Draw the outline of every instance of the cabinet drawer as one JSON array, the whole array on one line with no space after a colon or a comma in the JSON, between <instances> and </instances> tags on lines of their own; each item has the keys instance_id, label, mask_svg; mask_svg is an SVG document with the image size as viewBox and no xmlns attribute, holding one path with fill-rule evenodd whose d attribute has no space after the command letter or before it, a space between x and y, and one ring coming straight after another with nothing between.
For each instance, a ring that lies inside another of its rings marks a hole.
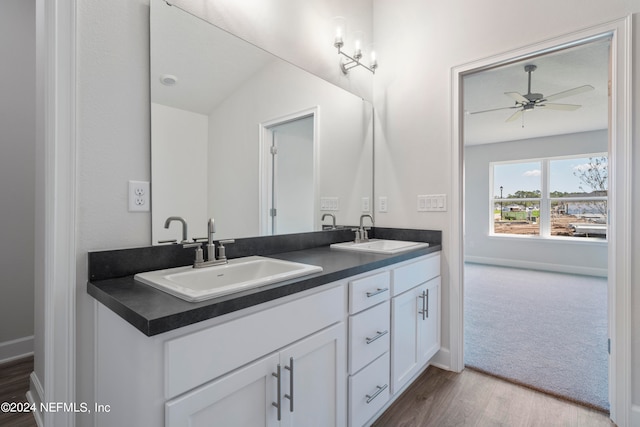
<instances>
[{"instance_id":1,"label":"cabinet drawer","mask_svg":"<svg viewBox=\"0 0 640 427\"><path fill-rule=\"evenodd\" d=\"M376 358L389 350L390 346L390 303L387 301L349 318L349 373L354 374Z\"/></svg>"},{"instance_id":2,"label":"cabinet drawer","mask_svg":"<svg viewBox=\"0 0 640 427\"><path fill-rule=\"evenodd\" d=\"M355 280L349 282L349 313L353 314L375 305L381 302L389 299L390 291L390 273L387 271Z\"/></svg>"},{"instance_id":3,"label":"cabinet drawer","mask_svg":"<svg viewBox=\"0 0 640 427\"><path fill-rule=\"evenodd\" d=\"M389 353L386 353L356 375L349 378L349 425L353 427L361 426L374 416L386 403L389 399L390 395L389 390Z\"/></svg>"},{"instance_id":4,"label":"cabinet drawer","mask_svg":"<svg viewBox=\"0 0 640 427\"><path fill-rule=\"evenodd\" d=\"M165 397L170 398L189 390L281 348L343 319L345 306L343 286L339 286L234 320L165 342Z\"/></svg>"},{"instance_id":5,"label":"cabinet drawer","mask_svg":"<svg viewBox=\"0 0 640 427\"><path fill-rule=\"evenodd\" d=\"M415 262L407 264L392 270L392 295L395 296L431 279L440 275L440 252L421 259Z\"/></svg>"}]
</instances>

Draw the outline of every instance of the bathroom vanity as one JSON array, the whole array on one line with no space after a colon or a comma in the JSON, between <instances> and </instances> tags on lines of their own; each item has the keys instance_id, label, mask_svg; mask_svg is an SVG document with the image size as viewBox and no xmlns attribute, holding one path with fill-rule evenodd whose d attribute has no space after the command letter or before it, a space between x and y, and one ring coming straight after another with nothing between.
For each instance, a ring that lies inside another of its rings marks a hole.
<instances>
[{"instance_id":1,"label":"bathroom vanity","mask_svg":"<svg viewBox=\"0 0 640 427\"><path fill-rule=\"evenodd\" d=\"M95 323L95 398L97 403L110 405L110 412L95 414L97 426L123 425L208 426L212 425L265 426L358 426L370 424L427 366L440 347L440 246L439 242L422 248L393 255L339 251L325 245L269 254L270 257L321 266L323 272L198 303L190 303L138 282L131 275L107 278L116 268L93 268L87 291L98 300ZM127 254L93 253L89 264L114 262L114 257Z\"/></svg>"}]
</instances>

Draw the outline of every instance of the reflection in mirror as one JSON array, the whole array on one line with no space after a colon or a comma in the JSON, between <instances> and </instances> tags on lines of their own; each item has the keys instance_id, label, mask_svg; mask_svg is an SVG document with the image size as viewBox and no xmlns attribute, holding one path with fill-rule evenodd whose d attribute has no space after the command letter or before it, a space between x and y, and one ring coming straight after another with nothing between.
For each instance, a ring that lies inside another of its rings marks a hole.
<instances>
[{"instance_id":1,"label":"reflection in mirror","mask_svg":"<svg viewBox=\"0 0 640 427\"><path fill-rule=\"evenodd\" d=\"M206 237L207 218L214 217L217 225L216 239L321 230L321 216L326 211L335 215L339 225L357 224L365 198L371 201L373 177L373 114L371 105L362 99L252 45L162 0L151 0L151 117L152 151L152 241L181 238L179 223L164 229L166 217L179 216L188 222L190 238Z\"/></svg>"}]
</instances>

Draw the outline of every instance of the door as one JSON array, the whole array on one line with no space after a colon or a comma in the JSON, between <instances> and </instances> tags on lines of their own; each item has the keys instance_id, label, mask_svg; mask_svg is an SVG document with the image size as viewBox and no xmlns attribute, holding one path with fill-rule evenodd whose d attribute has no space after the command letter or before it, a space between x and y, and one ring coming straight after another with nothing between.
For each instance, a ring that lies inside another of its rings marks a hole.
<instances>
[{"instance_id":1,"label":"door","mask_svg":"<svg viewBox=\"0 0 640 427\"><path fill-rule=\"evenodd\" d=\"M268 188L268 234L296 233L314 231L314 209L315 193L314 170L314 116L312 115L274 125L268 128L270 136L271 147L270 148L271 166L266 177Z\"/></svg>"},{"instance_id":2,"label":"door","mask_svg":"<svg viewBox=\"0 0 640 427\"><path fill-rule=\"evenodd\" d=\"M281 353L280 363L283 368L282 401L282 426L299 427L321 427L342 426L346 425L346 392L345 327L344 322L317 333L285 349Z\"/></svg>"},{"instance_id":3,"label":"door","mask_svg":"<svg viewBox=\"0 0 640 427\"><path fill-rule=\"evenodd\" d=\"M274 427L278 426L277 413L277 408L271 404L277 400L277 378L273 375L279 362L278 354L273 354L225 376L166 403L165 408L166 419L164 424L168 427L208 427L212 425L229 426L237 426Z\"/></svg>"}]
</instances>

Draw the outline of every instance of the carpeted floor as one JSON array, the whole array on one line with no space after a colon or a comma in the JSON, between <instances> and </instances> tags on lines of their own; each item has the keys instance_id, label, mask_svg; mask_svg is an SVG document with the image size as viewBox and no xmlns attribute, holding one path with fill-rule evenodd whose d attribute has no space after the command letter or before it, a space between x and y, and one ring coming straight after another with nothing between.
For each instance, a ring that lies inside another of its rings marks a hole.
<instances>
[{"instance_id":1,"label":"carpeted floor","mask_svg":"<svg viewBox=\"0 0 640 427\"><path fill-rule=\"evenodd\" d=\"M467 263L465 267L464 303L465 317L465 362L466 366L600 409L608 412L607 281L603 278L527 270Z\"/></svg>"}]
</instances>

